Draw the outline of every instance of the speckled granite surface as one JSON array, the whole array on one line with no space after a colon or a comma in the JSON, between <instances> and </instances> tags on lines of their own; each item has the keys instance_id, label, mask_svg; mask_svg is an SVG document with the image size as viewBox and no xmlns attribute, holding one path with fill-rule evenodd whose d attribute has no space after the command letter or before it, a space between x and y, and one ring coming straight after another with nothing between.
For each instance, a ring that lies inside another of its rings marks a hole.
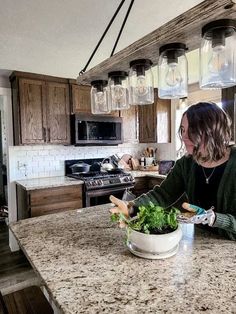
<instances>
[{"instance_id":1,"label":"speckled granite surface","mask_svg":"<svg viewBox=\"0 0 236 314\"><path fill-rule=\"evenodd\" d=\"M78 180L64 176L59 176L55 177L51 177L35 178L31 179L19 180L15 181L15 183L21 185L24 189L29 191L32 190L39 189L56 187L72 185L79 185L83 184L83 181L79 180ZM159 175L158 172L154 171L130 171L134 178L135 177L141 177L148 176L160 178L164 178L167 176L161 175Z\"/></svg>"},{"instance_id":2,"label":"speckled granite surface","mask_svg":"<svg viewBox=\"0 0 236 314\"><path fill-rule=\"evenodd\" d=\"M80 185L84 183L83 181L79 180L78 180L64 176L58 176L54 177L34 178L33 179L19 180L15 183L21 185L24 189L28 190L32 190L39 189L56 187L74 185Z\"/></svg>"},{"instance_id":3,"label":"speckled granite surface","mask_svg":"<svg viewBox=\"0 0 236 314\"><path fill-rule=\"evenodd\" d=\"M165 179L166 177L166 175L162 175L157 172L159 171L137 171L139 170L135 171L137 170L133 171L135 170L129 172L134 176L132 177L144 177L146 176L160 178Z\"/></svg>"},{"instance_id":4,"label":"speckled granite surface","mask_svg":"<svg viewBox=\"0 0 236 314\"><path fill-rule=\"evenodd\" d=\"M109 204L85 209L80 212L73 211L38 217L20 221L11 225L12 230L29 259L42 278L49 293L63 313L73 314L80 313L129 313L133 314L138 313L210 313L236 313L236 247L235 242L225 240L196 228L184 226L184 235L177 255L165 260L146 260L133 256L125 246L124 237L124 232L110 222L110 216L108 212Z\"/></svg>"}]
</instances>

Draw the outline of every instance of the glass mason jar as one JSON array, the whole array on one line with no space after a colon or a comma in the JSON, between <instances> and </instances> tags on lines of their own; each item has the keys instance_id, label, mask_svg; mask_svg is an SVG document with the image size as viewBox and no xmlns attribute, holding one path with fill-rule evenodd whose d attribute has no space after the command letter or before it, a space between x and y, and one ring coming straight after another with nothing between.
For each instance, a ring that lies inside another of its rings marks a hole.
<instances>
[{"instance_id":1,"label":"glass mason jar","mask_svg":"<svg viewBox=\"0 0 236 314\"><path fill-rule=\"evenodd\" d=\"M109 93L109 101L111 108L111 110L116 110L129 109L129 102L128 87L128 83L127 76L128 76L127 72L123 71L116 71L108 73L109 81L108 79Z\"/></svg>"},{"instance_id":2,"label":"glass mason jar","mask_svg":"<svg viewBox=\"0 0 236 314\"><path fill-rule=\"evenodd\" d=\"M179 43L171 43L163 46L159 48L158 71L158 94L159 98L168 99L187 97L188 79L188 71L187 59L185 53L187 49L185 44Z\"/></svg>"},{"instance_id":3,"label":"glass mason jar","mask_svg":"<svg viewBox=\"0 0 236 314\"><path fill-rule=\"evenodd\" d=\"M151 65L152 67L152 61L148 59L139 59L130 62L129 81L129 88L130 104L133 105L141 105L152 104L154 101L154 90L153 75Z\"/></svg>"},{"instance_id":4,"label":"glass mason jar","mask_svg":"<svg viewBox=\"0 0 236 314\"><path fill-rule=\"evenodd\" d=\"M106 114L110 113L111 110L109 102L108 93L107 81L105 80L96 80L91 82L91 108L92 114Z\"/></svg>"},{"instance_id":5,"label":"glass mason jar","mask_svg":"<svg viewBox=\"0 0 236 314\"><path fill-rule=\"evenodd\" d=\"M222 19L206 24L202 29L202 37L200 51L200 88L205 89L213 89L224 88L236 85L236 20Z\"/></svg>"}]
</instances>

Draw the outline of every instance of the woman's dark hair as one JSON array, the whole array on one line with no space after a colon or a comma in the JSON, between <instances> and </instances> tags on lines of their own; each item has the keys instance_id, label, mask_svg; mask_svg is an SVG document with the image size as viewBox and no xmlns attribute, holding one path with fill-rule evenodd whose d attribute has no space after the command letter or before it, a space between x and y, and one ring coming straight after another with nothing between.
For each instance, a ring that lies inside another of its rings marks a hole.
<instances>
[{"instance_id":1,"label":"woman's dark hair","mask_svg":"<svg viewBox=\"0 0 236 314\"><path fill-rule=\"evenodd\" d=\"M184 113L182 117L185 115L187 116L188 124L188 135L189 139L193 142L194 146L193 153L193 158L198 162L217 161L224 157L231 138L231 121L230 119L223 109L222 109L214 103L210 102L200 102L189 107ZM200 147L203 142L205 150L204 157L200 151ZM179 131L181 134L181 127Z\"/></svg>"}]
</instances>

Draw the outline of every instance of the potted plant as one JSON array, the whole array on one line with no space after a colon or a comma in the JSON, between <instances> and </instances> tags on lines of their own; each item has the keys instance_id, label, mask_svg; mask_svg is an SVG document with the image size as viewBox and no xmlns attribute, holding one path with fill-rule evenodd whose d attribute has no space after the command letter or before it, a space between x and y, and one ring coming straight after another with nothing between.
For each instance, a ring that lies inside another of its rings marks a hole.
<instances>
[{"instance_id":1,"label":"potted plant","mask_svg":"<svg viewBox=\"0 0 236 314\"><path fill-rule=\"evenodd\" d=\"M166 258L176 254L182 235L182 231L177 219L177 215L180 213L178 209L174 208L166 209L151 202L149 204L139 207L137 215L134 217L129 219L122 213L112 215L111 217L112 221L121 221L126 223L126 236L127 234L126 242L128 249L134 254L141 257L153 259Z\"/></svg>"}]
</instances>

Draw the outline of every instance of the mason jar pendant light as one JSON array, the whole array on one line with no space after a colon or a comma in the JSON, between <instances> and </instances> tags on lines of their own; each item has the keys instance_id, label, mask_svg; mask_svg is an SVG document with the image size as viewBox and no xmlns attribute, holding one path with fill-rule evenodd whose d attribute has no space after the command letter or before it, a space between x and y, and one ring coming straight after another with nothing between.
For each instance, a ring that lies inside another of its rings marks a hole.
<instances>
[{"instance_id":1,"label":"mason jar pendant light","mask_svg":"<svg viewBox=\"0 0 236 314\"><path fill-rule=\"evenodd\" d=\"M202 38L200 52L200 88L205 89L213 89L224 88L236 85L236 20L227 19L223 19L207 23L202 29Z\"/></svg>"},{"instance_id":2,"label":"mason jar pendant light","mask_svg":"<svg viewBox=\"0 0 236 314\"><path fill-rule=\"evenodd\" d=\"M128 89L127 76L128 76L127 72L123 71L116 71L108 73L109 81L108 79L109 95L109 101L111 109L112 110L116 110L129 109L129 102Z\"/></svg>"},{"instance_id":3,"label":"mason jar pendant light","mask_svg":"<svg viewBox=\"0 0 236 314\"><path fill-rule=\"evenodd\" d=\"M185 53L187 49L185 44L179 43L171 43L160 47L159 51L158 70L158 94L159 98L170 99L187 97L188 78L187 71L187 59Z\"/></svg>"},{"instance_id":4,"label":"mason jar pendant light","mask_svg":"<svg viewBox=\"0 0 236 314\"><path fill-rule=\"evenodd\" d=\"M153 75L151 65L152 67L152 61L148 59L139 59L130 62L129 81L130 103L130 104L135 105L142 105L151 104L154 102L154 98Z\"/></svg>"},{"instance_id":5,"label":"mason jar pendant light","mask_svg":"<svg viewBox=\"0 0 236 314\"><path fill-rule=\"evenodd\" d=\"M108 98L108 94L107 81L105 80L96 80L91 82L91 87L92 85L91 92L91 110L93 114L106 114L110 113L111 110Z\"/></svg>"}]
</instances>

